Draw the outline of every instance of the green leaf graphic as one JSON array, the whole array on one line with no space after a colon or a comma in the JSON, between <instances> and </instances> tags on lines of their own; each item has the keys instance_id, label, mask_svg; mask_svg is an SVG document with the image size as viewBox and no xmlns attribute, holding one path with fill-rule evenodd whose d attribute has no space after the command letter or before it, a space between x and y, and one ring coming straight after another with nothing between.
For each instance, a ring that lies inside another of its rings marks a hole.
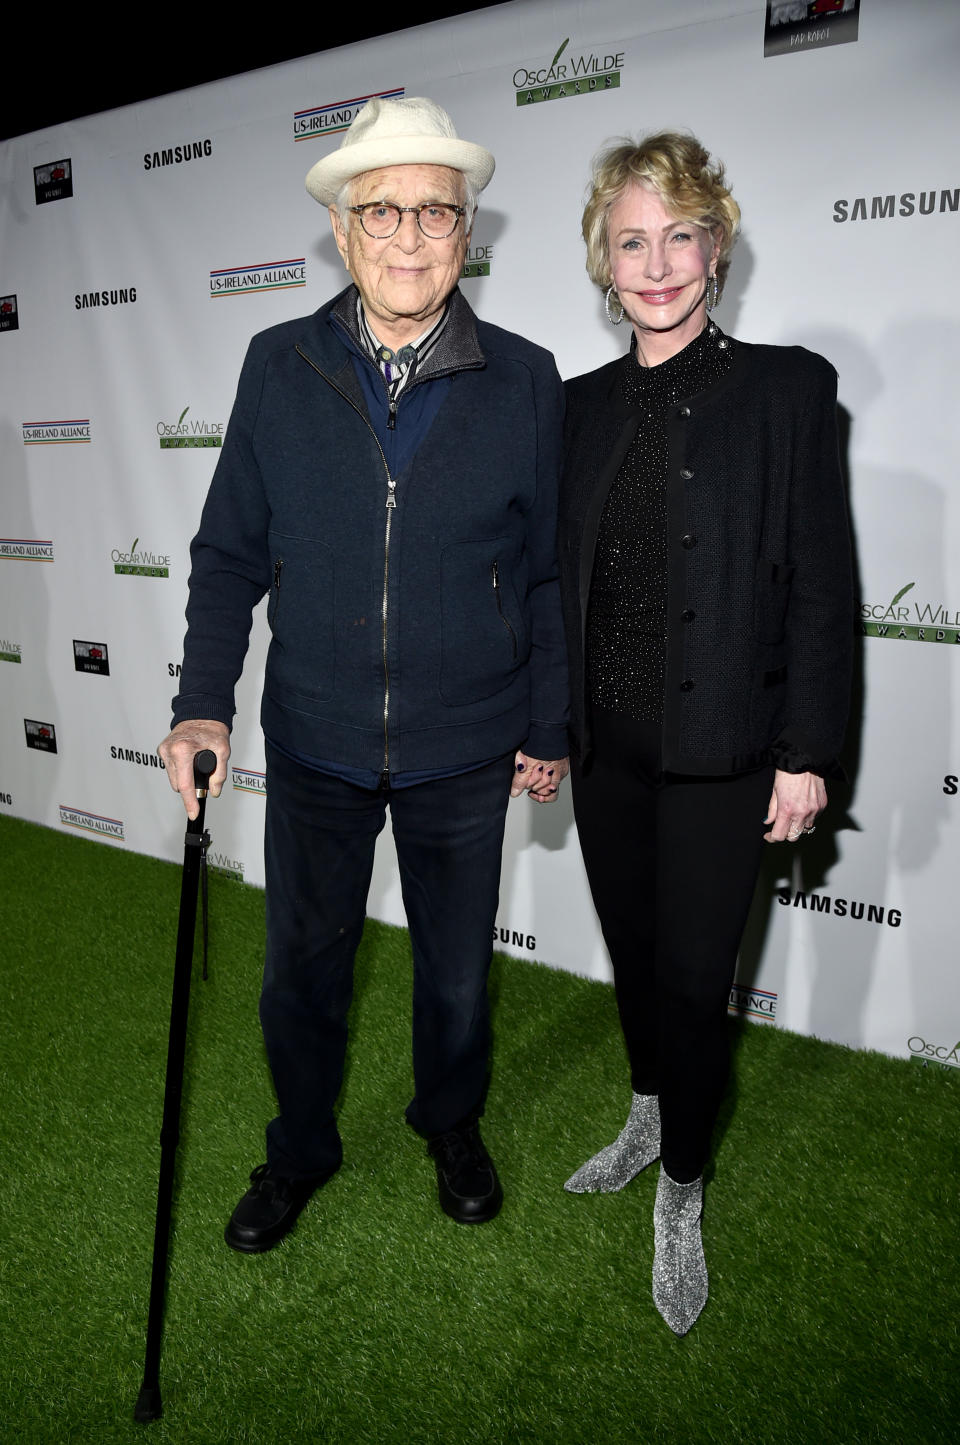
<instances>
[{"instance_id":1,"label":"green leaf graphic","mask_svg":"<svg viewBox=\"0 0 960 1445\"><path fill-rule=\"evenodd\" d=\"M131 554L135 553L139 538L137 537L134 542L130 550Z\"/></svg>"},{"instance_id":2,"label":"green leaf graphic","mask_svg":"<svg viewBox=\"0 0 960 1445\"><path fill-rule=\"evenodd\" d=\"M185 407L178 420L178 427L182 422L184 417L189 409L189 405Z\"/></svg>"},{"instance_id":3,"label":"green leaf graphic","mask_svg":"<svg viewBox=\"0 0 960 1445\"><path fill-rule=\"evenodd\" d=\"M567 45L569 44L569 36L562 43L552 60L550 65L550 69L553 69Z\"/></svg>"},{"instance_id":4,"label":"green leaf graphic","mask_svg":"<svg viewBox=\"0 0 960 1445\"><path fill-rule=\"evenodd\" d=\"M911 582L901 589L892 600L889 608L893 608L904 595L915 586L915 583Z\"/></svg>"}]
</instances>

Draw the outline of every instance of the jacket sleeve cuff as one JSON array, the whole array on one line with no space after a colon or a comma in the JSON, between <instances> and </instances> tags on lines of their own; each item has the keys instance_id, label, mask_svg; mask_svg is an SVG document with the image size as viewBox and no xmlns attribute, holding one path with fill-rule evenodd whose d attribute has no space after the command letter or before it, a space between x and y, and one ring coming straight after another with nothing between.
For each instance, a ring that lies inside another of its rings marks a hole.
<instances>
[{"instance_id":1,"label":"jacket sleeve cuff","mask_svg":"<svg viewBox=\"0 0 960 1445\"><path fill-rule=\"evenodd\" d=\"M173 712L171 727L175 727L183 721L204 720L217 721L222 723L231 730L236 708L232 701L225 701L222 697L200 694L188 694L175 697L172 702Z\"/></svg>"},{"instance_id":2,"label":"jacket sleeve cuff","mask_svg":"<svg viewBox=\"0 0 960 1445\"><path fill-rule=\"evenodd\" d=\"M532 720L528 738L521 744L521 749L527 756L543 760L556 760L568 756L570 747L566 725L543 724Z\"/></svg>"},{"instance_id":3,"label":"jacket sleeve cuff","mask_svg":"<svg viewBox=\"0 0 960 1445\"><path fill-rule=\"evenodd\" d=\"M817 757L797 740L783 734L770 745L768 752L771 761L777 769L790 773L811 772L823 777L846 781L846 773L837 759L822 759Z\"/></svg>"}]
</instances>

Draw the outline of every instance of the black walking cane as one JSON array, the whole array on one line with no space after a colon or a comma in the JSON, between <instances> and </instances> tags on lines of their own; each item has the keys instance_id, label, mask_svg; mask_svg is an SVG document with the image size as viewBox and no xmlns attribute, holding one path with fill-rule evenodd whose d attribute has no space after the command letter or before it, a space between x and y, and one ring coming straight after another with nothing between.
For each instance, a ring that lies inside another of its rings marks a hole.
<instances>
[{"instance_id":1,"label":"black walking cane","mask_svg":"<svg viewBox=\"0 0 960 1445\"><path fill-rule=\"evenodd\" d=\"M161 1155L143 1381L134 1410L134 1420L147 1423L162 1416L159 1371L176 1152L178 1145L188 1011L199 880L210 836L203 829L208 782L217 765L216 753L206 748L194 756L194 781L199 807L198 817L187 822L169 1033L163 1116L160 1137Z\"/></svg>"}]
</instances>

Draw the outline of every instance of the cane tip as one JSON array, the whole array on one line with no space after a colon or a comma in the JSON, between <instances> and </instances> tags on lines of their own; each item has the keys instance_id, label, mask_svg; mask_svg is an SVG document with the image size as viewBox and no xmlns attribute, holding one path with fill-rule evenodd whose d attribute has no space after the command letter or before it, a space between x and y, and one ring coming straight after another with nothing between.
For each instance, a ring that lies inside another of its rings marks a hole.
<instances>
[{"instance_id":1,"label":"cane tip","mask_svg":"<svg viewBox=\"0 0 960 1445\"><path fill-rule=\"evenodd\" d=\"M162 1416L162 1402L159 1388L155 1386L143 1385L139 1393L134 1412L134 1418L137 1422L146 1423L158 1419Z\"/></svg>"}]
</instances>

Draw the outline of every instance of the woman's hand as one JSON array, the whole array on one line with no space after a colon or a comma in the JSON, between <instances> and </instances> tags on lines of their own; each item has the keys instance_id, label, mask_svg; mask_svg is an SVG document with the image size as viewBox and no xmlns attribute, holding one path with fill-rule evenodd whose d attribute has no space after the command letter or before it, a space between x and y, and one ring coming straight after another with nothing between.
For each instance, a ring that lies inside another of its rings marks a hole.
<instances>
[{"instance_id":1,"label":"woman's hand","mask_svg":"<svg viewBox=\"0 0 960 1445\"><path fill-rule=\"evenodd\" d=\"M533 800L539 803L549 802L556 799L560 782L569 772L569 758L549 761L544 761L527 756L522 751L518 751L515 760L516 765L514 778L511 787L511 797L517 797L525 790Z\"/></svg>"},{"instance_id":2,"label":"woman's hand","mask_svg":"<svg viewBox=\"0 0 960 1445\"><path fill-rule=\"evenodd\" d=\"M826 787L821 776L810 772L790 773L778 769L775 774L774 783L765 823L772 826L764 836L766 842L798 841L802 836L813 832L816 819L827 805Z\"/></svg>"}]
</instances>

